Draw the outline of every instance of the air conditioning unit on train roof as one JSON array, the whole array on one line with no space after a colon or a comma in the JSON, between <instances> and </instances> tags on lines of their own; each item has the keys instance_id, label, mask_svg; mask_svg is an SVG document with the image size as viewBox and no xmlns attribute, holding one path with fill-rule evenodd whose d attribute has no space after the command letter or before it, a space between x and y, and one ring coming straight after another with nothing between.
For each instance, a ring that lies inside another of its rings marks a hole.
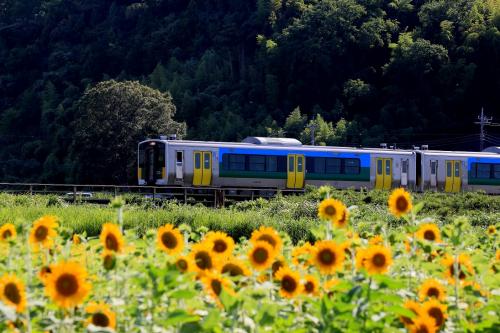
<instances>
[{"instance_id":1,"label":"air conditioning unit on train roof","mask_svg":"<svg viewBox=\"0 0 500 333\"><path fill-rule=\"evenodd\" d=\"M299 140L291 138L286 138L264 137L247 137L241 142L246 143L260 145L265 145L286 146L302 146L302 144Z\"/></svg>"}]
</instances>

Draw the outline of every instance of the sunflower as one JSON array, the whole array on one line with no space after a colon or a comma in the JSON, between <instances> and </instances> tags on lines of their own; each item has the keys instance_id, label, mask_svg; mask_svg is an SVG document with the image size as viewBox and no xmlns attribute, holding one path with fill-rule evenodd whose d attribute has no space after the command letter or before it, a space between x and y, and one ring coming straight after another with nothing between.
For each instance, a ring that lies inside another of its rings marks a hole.
<instances>
[{"instance_id":1,"label":"sunflower","mask_svg":"<svg viewBox=\"0 0 500 333\"><path fill-rule=\"evenodd\" d=\"M467 254L460 254L458 257L458 277L460 282L463 283L467 277L467 275L474 275L474 270L470 258ZM445 276L450 284L455 284L455 259L451 254L446 254L442 261L442 263L445 268Z\"/></svg>"},{"instance_id":2,"label":"sunflower","mask_svg":"<svg viewBox=\"0 0 500 333\"><path fill-rule=\"evenodd\" d=\"M309 242L305 242L303 245L293 248L291 255L292 255L292 263L297 266L302 265L300 266L306 267L310 262L311 255L313 251L313 247Z\"/></svg>"},{"instance_id":3,"label":"sunflower","mask_svg":"<svg viewBox=\"0 0 500 333\"><path fill-rule=\"evenodd\" d=\"M369 274L382 274L388 271L389 266L392 264L392 257L390 249L386 247L378 245L370 247L366 249L364 260L364 266Z\"/></svg>"},{"instance_id":4,"label":"sunflower","mask_svg":"<svg viewBox=\"0 0 500 333\"><path fill-rule=\"evenodd\" d=\"M337 279L335 277L324 282L322 286L323 290L330 296L334 293L330 290L334 287L340 283L341 282Z\"/></svg>"},{"instance_id":5,"label":"sunflower","mask_svg":"<svg viewBox=\"0 0 500 333\"><path fill-rule=\"evenodd\" d=\"M52 271L51 265L46 265L42 266L38 273L38 276L44 285L45 284L49 275L53 272Z\"/></svg>"},{"instance_id":6,"label":"sunflower","mask_svg":"<svg viewBox=\"0 0 500 333\"><path fill-rule=\"evenodd\" d=\"M410 195L406 190L402 188L398 188L393 191L390 196L388 200L388 204L390 212L396 217L400 217L410 212L412 208L412 203Z\"/></svg>"},{"instance_id":7,"label":"sunflower","mask_svg":"<svg viewBox=\"0 0 500 333\"><path fill-rule=\"evenodd\" d=\"M329 220L336 225L338 221L342 219L343 213L346 209L344 205L341 201L335 199L327 198L322 201L319 205L318 210L318 215L321 219L325 220Z\"/></svg>"},{"instance_id":8,"label":"sunflower","mask_svg":"<svg viewBox=\"0 0 500 333\"><path fill-rule=\"evenodd\" d=\"M488 225L487 231L488 235L490 235L491 236L496 234L496 230L497 231L495 226L494 225L490 225L489 227Z\"/></svg>"},{"instance_id":9,"label":"sunflower","mask_svg":"<svg viewBox=\"0 0 500 333\"><path fill-rule=\"evenodd\" d=\"M47 278L45 286L46 293L58 306L69 309L81 304L89 293L91 289L91 285L86 281L87 275L86 269L77 263L69 261L64 261L51 266L52 272Z\"/></svg>"},{"instance_id":10,"label":"sunflower","mask_svg":"<svg viewBox=\"0 0 500 333\"><path fill-rule=\"evenodd\" d=\"M22 281L13 274L4 274L0 279L0 300L7 305L14 307L18 313L23 312L26 306L27 301L24 284Z\"/></svg>"},{"instance_id":11,"label":"sunflower","mask_svg":"<svg viewBox=\"0 0 500 333\"><path fill-rule=\"evenodd\" d=\"M106 271L110 271L114 269L116 266L117 259L115 254L113 251L105 250L102 254L102 263L103 267Z\"/></svg>"},{"instance_id":12,"label":"sunflower","mask_svg":"<svg viewBox=\"0 0 500 333\"><path fill-rule=\"evenodd\" d=\"M54 239L57 235L56 229L58 226L56 217L52 216L44 216L34 222L29 236L29 242L33 247L36 252L42 247L48 249L50 249L53 245Z\"/></svg>"},{"instance_id":13,"label":"sunflower","mask_svg":"<svg viewBox=\"0 0 500 333\"><path fill-rule=\"evenodd\" d=\"M333 241L328 240L324 240L315 243L312 259L314 263L318 268L322 274L331 274L340 269L341 268L345 258L345 253L343 247L342 247Z\"/></svg>"},{"instance_id":14,"label":"sunflower","mask_svg":"<svg viewBox=\"0 0 500 333\"><path fill-rule=\"evenodd\" d=\"M222 276L220 273L211 271L205 274L201 277L201 281L206 291L219 306L222 307L219 297L222 291L223 290L231 295L235 294L234 290L233 290L231 281L227 278Z\"/></svg>"},{"instance_id":15,"label":"sunflower","mask_svg":"<svg viewBox=\"0 0 500 333\"><path fill-rule=\"evenodd\" d=\"M423 301L427 298L434 298L441 301L444 301L446 297L446 292L444 286L441 284L436 280L431 278L425 281L424 282L421 286L419 290L419 297L421 301Z\"/></svg>"},{"instance_id":16,"label":"sunflower","mask_svg":"<svg viewBox=\"0 0 500 333\"><path fill-rule=\"evenodd\" d=\"M182 273L185 273L193 271L194 269L193 265L194 265L193 261L192 260L189 256L179 256L175 261L175 265L178 270Z\"/></svg>"},{"instance_id":17,"label":"sunflower","mask_svg":"<svg viewBox=\"0 0 500 333\"><path fill-rule=\"evenodd\" d=\"M422 304L422 311L429 316L435 320L435 326L437 327L441 327L445 322L448 316L446 312L447 311L447 307L446 305L439 302L438 300L432 299Z\"/></svg>"},{"instance_id":18,"label":"sunflower","mask_svg":"<svg viewBox=\"0 0 500 333\"><path fill-rule=\"evenodd\" d=\"M280 253L283 245L283 242L277 231L271 227L266 227L262 226L257 230L253 230L250 241L254 246L256 242L260 241L264 241L270 244L275 254Z\"/></svg>"},{"instance_id":19,"label":"sunflower","mask_svg":"<svg viewBox=\"0 0 500 333\"><path fill-rule=\"evenodd\" d=\"M116 252L120 252L123 251L124 245L124 240L122 234L118 225L111 223L104 223L100 236L100 240L105 250Z\"/></svg>"},{"instance_id":20,"label":"sunflower","mask_svg":"<svg viewBox=\"0 0 500 333\"><path fill-rule=\"evenodd\" d=\"M409 329L410 333L434 333L438 330L434 324L434 319L424 314L422 314L413 319L413 325L409 326Z\"/></svg>"},{"instance_id":21,"label":"sunflower","mask_svg":"<svg viewBox=\"0 0 500 333\"><path fill-rule=\"evenodd\" d=\"M403 307L411 311L416 315L413 319L405 316L401 316L400 319L403 323L403 324L409 328L413 325L415 320L422 314L423 314L422 309L420 304L416 302L411 300L407 300L404 304Z\"/></svg>"},{"instance_id":22,"label":"sunflower","mask_svg":"<svg viewBox=\"0 0 500 333\"><path fill-rule=\"evenodd\" d=\"M295 272L290 269L291 268L283 267L277 271L276 275L276 279L280 281L280 295L287 298L291 298L301 293L302 289L302 285L300 283L300 276L298 272Z\"/></svg>"},{"instance_id":23,"label":"sunflower","mask_svg":"<svg viewBox=\"0 0 500 333\"><path fill-rule=\"evenodd\" d=\"M302 288L302 292L307 295L315 296L319 294L319 282L317 278L314 276L309 274L304 277L303 287Z\"/></svg>"},{"instance_id":24,"label":"sunflower","mask_svg":"<svg viewBox=\"0 0 500 333\"><path fill-rule=\"evenodd\" d=\"M184 246L184 242L183 237L179 230L175 228L172 224L166 224L158 229L157 236L157 244L160 249L170 255L174 255L179 253L183 250Z\"/></svg>"},{"instance_id":25,"label":"sunflower","mask_svg":"<svg viewBox=\"0 0 500 333\"><path fill-rule=\"evenodd\" d=\"M439 243L441 242L440 231L437 225L433 223L428 223L420 225L419 229L416 234L417 238L433 242Z\"/></svg>"},{"instance_id":26,"label":"sunflower","mask_svg":"<svg viewBox=\"0 0 500 333\"><path fill-rule=\"evenodd\" d=\"M371 245L383 245L384 241L383 237L380 235L374 235L376 236L372 236L368 241L368 244Z\"/></svg>"},{"instance_id":27,"label":"sunflower","mask_svg":"<svg viewBox=\"0 0 500 333\"><path fill-rule=\"evenodd\" d=\"M244 263L244 262L238 259L233 257L229 257L221 264L220 269L221 274L227 274L232 277L239 276L250 276L251 274L250 270L247 267Z\"/></svg>"},{"instance_id":28,"label":"sunflower","mask_svg":"<svg viewBox=\"0 0 500 333\"><path fill-rule=\"evenodd\" d=\"M345 228L347 225L349 221L349 210L344 207L343 211L342 209L342 214L340 218L337 220L333 220L333 223L336 227L341 228Z\"/></svg>"},{"instance_id":29,"label":"sunflower","mask_svg":"<svg viewBox=\"0 0 500 333\"><path fill-rule=\"evenodd\" d=\"M193 267L196 272L204 272L209 271L216 268L216 261L212 253L210 246L204 242L193 245L192 249L189 255L190 260L194 263Z\"/></svg>"},{"instance_id":30,"label":"sunflower","mask_svg":"<svg viewBox=\"0 0 500 333\"><path fill-rule=\"evenodd\" d=\"M6 223L0 227L0 241L7 241L15 239L17 235L16 230L13 224L11 223Z\"/></svg>"},{"instance_id":31,"label":"sunflower","mask_svg":"<svg viewBox=\"0 0 500 333\"><path fill-rule=\"evenodd\" d=\"M496 261L500 261L500 249L496 251L495 257Z\"/></svg>"},{"instance_id":32,"label":"sunflower","mask_svg":"<svg viewBox=\"0 0 500 333\"><path fill-rule=\"evenodd\" d=\"M251 264L256 270L263 270L269 268L273 264L275 253L272 246L266 241L255 241L253 245L254 245L252 249L248 252L248 256Z\"/></svg>"},{"instance_id":33,"label":"sunflower","mask_svg":"<svg viewBox=\"0 0 500 333\"><path fill-rule=\"evenodd\" d=\"M90 315L85 324L87 326L91 324L97 327L101 327L106 328L115 329L116 325L116 316L109 306L104 303L98 303L92 302L85 309L86 313Z\"/></svg>"},{"instance_id":34,"label":"sunflower","mask_svg":"<svg viewBox=\"0 0 500 333\"><path fill-rule=\"evenodd\" d=\"M210 246L213 253L214 254L222 257L226 257L231 255L234 249L235 244L233 239L225 233L220 231L216 232L210 232L205 236L205 240Z\"/></svg>"},{"instance_id":35,"label":"sunflower","mask_svg":"<svg viewBox=\"0 0 500 333\"><path fill-rule=\"evenodd\" d=\"M81 244L81 239L79 235L75 233L74 235L73 233L72 240L72 241L74 245L78 245Z\"/></svg>"}]
</instances>

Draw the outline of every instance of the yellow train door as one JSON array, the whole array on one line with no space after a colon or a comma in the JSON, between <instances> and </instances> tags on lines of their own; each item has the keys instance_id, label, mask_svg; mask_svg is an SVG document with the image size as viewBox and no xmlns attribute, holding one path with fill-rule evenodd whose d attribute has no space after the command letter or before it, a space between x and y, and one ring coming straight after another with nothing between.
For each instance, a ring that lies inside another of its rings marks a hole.
<instances>
[{"instance_id":1,"label":"yellow train door","mask_svg":"<svg viewBox=\"0 0 500 333\"><path fill-rule=\"evenodd\" d=\"M212 153L207 151L203 151L202 175L202 180L201 185L204 186L208 186L211 184L212 172Z\"/></svg>"},{"instance_id":2,"label":"yellow train door","mask_svg":"<svg viewBox=\"0 0 500 333\"><path fill-rule=\"evenodd\" d=\"M305 159L304 155L296 155L296 166L295 171L296 169L295 176L295 188L303 188L304 186L305 172Z\"/></svg>"},{"instance_id":3,"label":"yellow train door","mask_svg":"<svg viewBox=\"0 0 500 333\"><path fill-rule=\"evenodd\" d=\"M393 171L392 164L392 159L390 158L385 158L384 161L385 170L384 174L383 189L384 189L388 190L392 188L392 169Z\"/></svg>"},{"instance_id":4,"label":"yellow train door","mask_svg":"<svg viewBox=\"0 0 500 333\"><path fill-rule=\"evenodd\" d=\"M461 188L461 161L454 160L454 165L453 184L453 192L459 192Z\"/></svg>"},{"instance_id":5,"label":"yellow train door","mask_svg":"<svg viewBox=\"0 0 500 333\"><path fill-rule=\"evenodd\" d=\"M384 189L389 190L392 186L392 175L393 171L392 164L392 158L376 158L376 172L375 189Z\"/></svg>"},{"instance_id":6,"label":"yellow train door","mask_svg":"<svg viewBox=\"0 0 500 333\"><path fill-rule=\"evenodd\" d=\"M287 188L304 188L305 172L305 159L304 155L290 154L287 157Z\"/></svg>"},{"instance_id":7,"label":"yellow train door","mask_svg":"<svg viewBox=\"0 0 500 333\"><path fill-rule=\"evenodd\" d=\"M193 158L193 164L194 168L193 175L193 185L198 186L202 184L202 152L198 151L194 151Z\"/></svg>"},{"instance_id":8,"label":"yellow train door","mask_svg":"<svg viewBox=\"0 0 500 333\"><path fill-rule=\"evenodd\" d=\"M382 158L377 158L376 161L376 173L375 188L377 189L381 189L383 188L384 180L383 169L384 159Z\"/></svg>"},{"instance_id":9,"label":"yellow train door","mask_svg":"<svg viewBox=\"0 0 500 333\"><path fill-rule=\"evenodd\" d=\"M295 160L297 155L291 154L287 156L287 188L295 188L295 168L296 164Z\"/></svg>"}]
</instances>

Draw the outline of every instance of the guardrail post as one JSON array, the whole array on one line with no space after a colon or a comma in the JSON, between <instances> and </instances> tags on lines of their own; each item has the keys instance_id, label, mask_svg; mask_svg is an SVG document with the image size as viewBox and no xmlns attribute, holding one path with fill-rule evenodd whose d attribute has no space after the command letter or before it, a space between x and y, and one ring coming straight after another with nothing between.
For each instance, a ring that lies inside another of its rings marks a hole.
<instances>
[{"instance_id":1,"label":"guardrail post","mask_svg":"<svg viewBox=\"0 0 500 333\"><path fill-rule=\"evenodd\" d=\"M114 187L114 197L117 197L118 193L118 189L115 185Z\"/></svg>"},{"instance_id":2,"label":"guardrail post","mask_svg":"<svg viewBox=\"0 0 500 333\"><path fill-rule=\"evenodd\" d=\"M30 185L29 189L30 193L30 195L33 195L33 185Z\"/></svg>"},{"instance_id":3,"label":"guardrail post","mask_svg":"<svg viewBox=\"0 0 500 333\"><path fill-rule=\"evenodd\" d=\"M76 186L73 186L73 203L74 203L76 202L77 190Z\"/></svg>"},{"instance_id":4,"label":"guardrail post","mask_svg":"<svg viewBox=\"0 0 500 333\"><path fill-rule=\"evenodd\" d=\"M155 200L156 192L156 187L153 187L153 202Z\"/></svg>"},{"instance_id":5,"label":"guardrail post","mask_svg":"<svg viewBox=\"0 0 500 333\"><path fill-rule=\"evenodd\" d=\"M184 188L184 204L187 204L187 188Z\"/></svg>"}]
</instances>

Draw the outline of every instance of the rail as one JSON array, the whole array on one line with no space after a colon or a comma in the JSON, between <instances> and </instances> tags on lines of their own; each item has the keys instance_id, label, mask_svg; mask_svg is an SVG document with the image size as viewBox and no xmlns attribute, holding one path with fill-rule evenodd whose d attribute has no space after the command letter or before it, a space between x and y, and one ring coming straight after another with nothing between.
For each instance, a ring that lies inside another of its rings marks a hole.
<instances>
[{"instance_id":1,"label":"rail","mask_svg":"<svg viewBox=\"0 0 500 333\"><path fill-rule=\"evenodd\" d=\"M15 194L28 194L33 195L37 194L56 195L69 202L75 203L80 202L100 204L106 204L110 202L113 197L125 194L136 194L152 200L175 200L182 203L198 202L216 207L221 207L232 202L258 198L271 198L278 194L287 195L304 193L304 189L281 189L273 187L260 188L226 187L164 186L115 185L98 185L64 184L26 183L0 183L0 192Z\"/></svg>"}]
</instances>

